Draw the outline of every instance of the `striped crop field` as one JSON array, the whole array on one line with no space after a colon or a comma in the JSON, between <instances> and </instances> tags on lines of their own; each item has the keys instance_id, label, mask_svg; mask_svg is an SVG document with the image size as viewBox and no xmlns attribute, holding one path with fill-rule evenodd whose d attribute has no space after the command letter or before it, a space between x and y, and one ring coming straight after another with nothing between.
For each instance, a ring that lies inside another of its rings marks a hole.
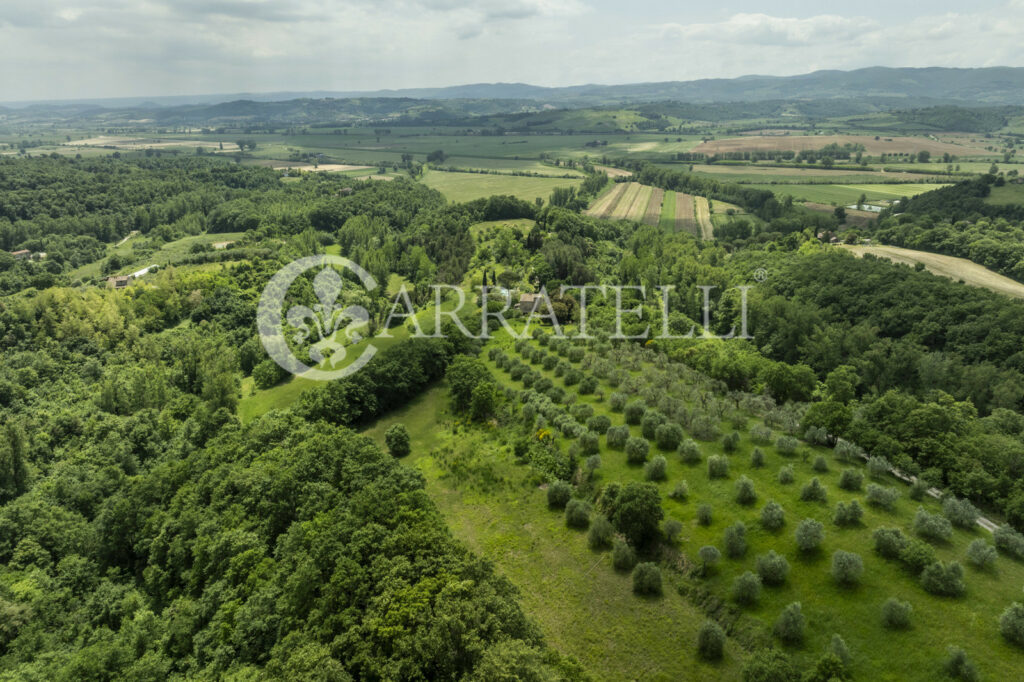
<instances>
[{"instance_id":1,"label":"striped crop field","mask_svg":"<svg viewBox=\"0 0 1024 682\"><path fill-rule=\"evenodd\" d=\"M646 212L643 218L644 223L650 225L658 225L661 213L661 208L665 193L664 189L654 188L651 194L646 208Z\"/></svg>"},{"instance_id":2,"label":"striped crop field","mask_svg":"<svg viewBox=\"0 0 1024 682\"><path fill-rule=\"evenodd\" d=\"M591 206L586 212L587 215L600 218L608 216L615 207L627 187L627 183L615 183L610 190L595 200Z\"/></svg>"},{"instance_id":3,"label":"striped crop field","mask_svg":"<svg viewBox=\"0 0 1024 682\"><path fill-rule=\"evenodd\" d=\"M677 192L676 197L675 224L675 231L687 232L696 236L700 237L700 231L697 223L694 217L694 196Z\"/></svg>"},{"instance_id":4,"label":"striped crop field","mask_svg":"<svg viewBox=\"0 0 1024 682\"><path fill-rule=\"evenodd\" d=\"M694 202L697 222L700 228L700 236L704 239L713 239L713 234L714 228L711 220L710 207L708 200L703 197L694 197Z\"/></svg>"},{"instance_id":5,"label":"striped crop field","mask_svg":"<svg viewBox=\"0 0 1024 682\"><path fill-rule=\"evenodd\" d=\"M640 188L631 205L625 217L629 220L641 221L646 216L647 207L652 195L654 187L639 185Z\"/></svg>"},{"instance_id":6,"label":"striped crop field","mask_svg":"<svg viewBox=\"0 0 1024 682\"><path fill-rule=\"evenodd\" d=\"M627 184L625 192L620 199L618 204L607 217L614 219L624 219L628 217L633 203L640 192L642 186L639 183L631 182Z\"/></svg>"}]
</instances>

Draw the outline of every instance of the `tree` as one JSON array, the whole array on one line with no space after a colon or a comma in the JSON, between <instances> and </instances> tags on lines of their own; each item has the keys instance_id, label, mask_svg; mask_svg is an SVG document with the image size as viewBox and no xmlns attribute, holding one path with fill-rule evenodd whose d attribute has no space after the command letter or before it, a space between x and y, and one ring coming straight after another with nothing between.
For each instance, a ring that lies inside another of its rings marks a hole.
<instances>
[{"instance_id":1,"label":"tree","mask_svg":"<svg viewBox=\"0 0 1024 682\"><path fill-rule=\"evenodd\" d=\"M645 596L661 596L662 592L662 580L660 570L656 564L648 562L643 562L636 565L632 573L633 583L633 592L638 595Z\"/></svg>"},{"instance_id":2,"label":"tree","mask_svg":"<svg viewBox=\"0 0 1024 682\"><path fill-rule=\"evenodd\" d=\"M793 602L785 607L776 621L774 628L774 632L777 637L786 644L797 645L803 642L806 623L801 607L800 602Z\"/></svg>"},{"instance_id":3,"label":"tree","mask_svg":"<svg viewBox=\"0 0 1024 682\"><path fill-rule=\"evenodd\" d=\"M726 529L724 536L725 554L730 558L736 559L744 556L747 550L746 529L745 524L738 521Z\"/></svg>"},{"instance_id":4,"label":"tree","mask_svg":"<svg viewBox=\"0 0 1024 682\"><path fill-rule=\"evenodd\" d=\"M896 598L889 598L883 604L881 612L882 614L882 623L884 627L892 629L905 629L909 627L912 610L912 606L909 602L901 601Z\"/></svg>"},{"instance_id":5,"label":"tree","mask_svg":"<svg viewBox=\"0 0 1024 682\"><path fill-rule=\"evenodd\" d=\"M633 465L642 464L646 462L650 447L649 443L645 438L639 437L629 437L625 444L625 450L628 462Z\"/></svg>"},{"instance_id":6,"label":"tree","mask_svg":"<svg viewBox=\"0 0 1024 682\"><path fill-rule=\"evenodd\" d=\"M980 569L988 569L994 567L997 556L997 551L995 547L989 544L981 538L977 538L970 543L967 550L967 557L971 564Z\"/></svg>"},{"instance_id":7,"label":"tree","mask_svg":"<svg viewBox=\"0 0 1024 682\"><path fill-rule=\"evenodd\" d=\"M548 486L547 495L548 506L553 509L561 509L565 507L571 497L572 489L566 481L556 480Z\"/></svg>"},{"instance_id":8,"label":"tree","mask_svg":"<svg viewBox=\"0 0 1024 682\"><path fill-rule=\"evenodd\" d=\"M395 457L403 457L409 454L410 450L410 438L407 428L401 423L391 425L385 432L385 443L391 455Z\"/></svg>"},{"instance_id":9,"label":"tree","mask_svg":"<svg viewBox=\"0 0 1024 682\"><path fill-rule=\"evenodd\" d=\"M848 503L840 502L837 504L833 518L834 525L843 527L860 525L863 514L863 510L855 498Z\"/></svg>"},{"instance_id":10,"label":"tree","mask_svg":"<svg viewBox=\"0 0 1024 682\"><path fill-rule=\"evenodd\" d=\"M936 515L930 514L923 509L919 507L914 518L914 530L918 535L927 540L934 542L948 542L952 536L952 525L947 518Z\"/></svg>"},{"instance_id":11,"label":"tree","mask_svg":"<svg viewBox=\"0 0 1024 682\"><path fill-rule=\"evenodd\" d=\"M964 682L977 682L980 678L976 668L963 650L957 647L950 647L948 651L948 657L944 666L944 671L950 678Z\"/></svg>"},{"instance_id":12,"label":"tree","mask_svg":"<svg viewBox=\"0 0 1024 682\"><path fill-rule=\"evenodd\" d=\"M684 434L681 425L674 423L666 423L658 426L655 431L655 440L658 448L666 451L676 450L683 438Z\"/></svg>"},{"instance_id":13,"label":"tree","mask_svg":"<svg viewBox=\"0 0 1024 682\"><path fill-rule=\"evenodd\" d=\"M785 523L785 512L781 505L774 501L770 501L762 508L761 517L761 524L764 529L771 531L776 531L782 528Z\"/></svg>"},{"instance_id":14,"label":"tree","mask_svg":"<svg viewBox=\"0 0 1024 682\"><path fill-rule=\"evenodd\" d=\"M744 665L742 672L744 682L795 682L800 679L800 675L795 666L784 653L775 648L764 648L756 651L748 657Z\"/></svg>"},{"instance_id":15,"label":"tree","mask_svg":"<svg viewBox=\"0 0 1024 682\"><path fill-rule=\"evenodd\" d=\"M846 224L846 211L845 207L841 206L837 206L834 210L833 214L836 219L840 225Z\"/></svg>"},{"instance_id":16,"label":"tree","mask_svg":"<svg viewBox=\"0 0 1024 682\"><path fill-rule=\"evenodd\" d=\"M464 355L458 355L447 368L446 376L450 394L456 409L462 411L470 409L474 391L479 385L493 384L493 378L485 364L476 358Z\"/></svg>"},{"instance_id":17,"label":"tree","mask_svg":"<svg viewBox=\"0 0 1024 682\"><path fill-rule=\"evenodd\" d=\"M585 500L577 499L570 499L565 507L565 522L568 527L580 529L586 528L589 524L590 506Z\"/></svg>"},{"instance_id":18,"label":"tree","mask_svg":"<svg viewBox=\"0 0 1024 682\"><path fill-rule=\"evenodd\" d=\"M732 598L737 603L746 606L752 606L757 604L760 598L762 583L760 576L750 571L746 571L735 580L732 587Z\"/></svg>"},{"instance_id":19,"label":"tree","mask_svg":"<svg viewBox=\"0 0 1024 682\"><path fill-rule=\"evenodd\" d=\"M646 464L645 469L645 478L649 481L664 481L667 477L667 463L664 457L660 455L656 455L651 461Z\"/></svg>"},{"instance_id":20,"label":"tree","mask_svg":"<svg viewBox=\"0 0 1024 682\"><path fill-rule=\"evenodd\" d=\"M840 475L839 486L841 489L853 492L861 490L863 483L863 474L857 470L848 468L843 470Z\"/></svg>"},{"instance_id":21,"label":"tree","mask_svg":"<svg viewBox=\"0 0 1024 682\"><path fill-rule=\"evenodd\" d=\"M708 475L709 479L726 478L728 477L728 470L729 466L728 461L725 457L719 456L712 456L708 458Z\"/></svg>"},{"instance_id":22,"label":"tree","mask_svg":"<svg viewBox=\"0 0 1024 682\"><path fill-rule=\"evenodd\" d=\"M623 540L616 537L613 541L613 566L615 570L624 572L632 570L636 562L636 555L634 550Z\"/></svg>"},{"instance_id":23,"label":"tree","mask_svg":"<svg viewBox=\"0 0 1024 682\"><path fill-rule=\"evenodd\" d=\"M698 654L703 660L710 661L717 661L722 659L724 651L725 639L725 634L721 627L715 622L711 620L706 620L702 625L699 631L697 648Z\"/></svg>"},{"instance_id":24,"label":"tree","mask_svg":"<svg viewBox=\"0 0 1024 682\"><path fill-rule=\"evenodd\" d=\"M1003 611L999 622L1001 635L1009 642L1018 646L1024 647L1024 605L1018 602L1014 602Z\"/></svg>"},{"instance_id":25,"label":"tree","mask_svg":"<svg viewBox=\"0 0 1024 682\"><path fill-rule=\"evenodd\" d=\"M834 580L839 584L846 587L851 587L859 584L863 575L864 567L862 558L857 554L841 550L837 550L832 556L831 574Z\"/></svg>"},{"instance_id":26,"label":"tree","mask_svg":"<svg viewBox=\"0 0 1024 682\"><path fill-rule=\"evenodd\" d=\"M704 526L709 526L712 522L712 508L710 504L703 503L697 507L696 515L698 524Z\"/></svg>"},{"instance_id":27,"label":"tree","mask_svg":"<svg viewBox=\"0 0 1024 682\"><path fill-rule=\"evenodd\" d=\"M609 549L612 545L614 534L614 529L606 517L598 514L590 525L588 533L588 545L591 549L596 550Z\"/></svg>"},{"instance_id":28,"label":"tree","mask_svg":"<svg viewBox=\"0 0 1024 682\"><path fill-rule=\"evenodd\" d=\"M966 589L963 577L963 570L961 565L954 561L948 563L936 561L925 568L920 577L922 587L929 593L941 596L958 597L963 595Z\"/></svg>"},{"instance_id":29,"label":"tree","mask_svg":"<svg viewBox=\"0 0 1024 682\"><path fill-rule=\"evenodd\" d=\"M827 498L826 490L817 477L815 477L802 489L800 499L803 501L826 502Z\"/></svg>"},{"instance_id":30,"label":"tree","mask_svg":"<svg viewBox=\"0 0 1024 682\"><path fill-rule=\"evenodd\" d=\"M757 572L764 584L771 586L779 586L784 584L788 578L790 567L788 562L785 557L772 550L767 553L757 557L756 566Z\"/></svg>"},{"instance_id":31,"label":"tree","mask_svg":"<svg viewBox=\"0 0 1024 682\"><path fill-rule=\"evenodd\" d=\"M650 483L629 482L621 490L615 504L614 512L611 518L613 524L628 540L634 547L643 548L658 538L660 524L663 517L663 512L657 487Z\"/></svg>"},{"instance_id":32,"label":"tree","mask_svg":"<svg viewBox=\"0 0 1024 682\"><path fill-rule=\"evenodd\" d=\"M824 535L824 525L813 519L803 519L798 526L795 533L796 542L800 552L809 553L817 551L823 541Z\"/></svg>"},{"instance_id":33,"label":"tree","mask_svg":"<svg viewBox=\"0 0 1024 682\"><path fill-rule=\"evenodd\" d=\"M708 575L712 569L716 566L721 557L721 553L715 546L709 545L704 545L698 551L698 555L701 560L701 575Z\"/></svg>"}]
</instances>

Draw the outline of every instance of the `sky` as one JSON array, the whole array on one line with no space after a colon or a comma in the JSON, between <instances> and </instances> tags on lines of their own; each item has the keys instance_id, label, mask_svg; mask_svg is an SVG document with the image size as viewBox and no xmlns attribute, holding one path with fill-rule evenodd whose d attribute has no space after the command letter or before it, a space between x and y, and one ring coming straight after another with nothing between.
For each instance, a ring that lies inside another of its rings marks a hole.
<instances>
[{"instance_id":1,"label":"sky","mask_svg":"<svg viewBox=\"0 0 1024 682\"><path fill-rule=\"evenodd\" d=\"M942 0L917 1L803 2L794 1L697 3L666 0L149 0L1 0L0 5L0 102L224 93L376 90L489 82L520 82L548 86L594 83L610 84L739 76L751 74L792 75L822 69L851 69L869 66L1024 66L1024 0L957 2Z\"/></svg>"}]
</instances>

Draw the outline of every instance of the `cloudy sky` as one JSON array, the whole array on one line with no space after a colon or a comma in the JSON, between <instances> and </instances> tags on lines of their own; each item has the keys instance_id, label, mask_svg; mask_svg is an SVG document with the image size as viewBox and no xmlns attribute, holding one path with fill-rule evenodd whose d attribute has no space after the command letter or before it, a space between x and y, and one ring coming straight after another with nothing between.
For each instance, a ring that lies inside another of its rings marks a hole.
<instances>
[{"instance_id":1,"label":"cloudy sky","mask_svg":"<svg viewBox=\"0 0 1024 682\"><path fill-rule=\"evenodd\" d=\"M848 69L869 66L1024 66L1024 0L957 2L949 1L862 0L856 3L778 1L771 3L729 0L723 3L694 3L672 0L173 0L1 0L0 5L0 101L102 97L321 90L369 90L503 81L550 85L681 80L754 74L789 75L827 68Z\"/></svg>"}]
</instances>

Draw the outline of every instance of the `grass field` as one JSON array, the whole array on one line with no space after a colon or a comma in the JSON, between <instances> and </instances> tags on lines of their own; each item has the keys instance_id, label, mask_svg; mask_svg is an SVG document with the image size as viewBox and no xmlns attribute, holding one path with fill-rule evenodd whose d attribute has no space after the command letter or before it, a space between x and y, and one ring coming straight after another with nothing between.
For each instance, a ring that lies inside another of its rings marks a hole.
<instances>
[{"instance_id":1,"label":"grass field","mask_svg":"<svg viewBox=\"0 0 1024 682\"><path fill-rule=\"evenodd\" d=\"M700 228L695 217L694 198L692 195L676 192L675 230L689 233L697 237L701 236Z\"/></svg>"},{"instance_id":2,"label":"grass field","mask_svg":"<svg viewBox=\"0 0 1024 682\"><path fill-rule=\"evenodd\" d=\"M873 136L843 135L769 135L765 136L744 136L708 141L694 147L693 152L710 155L727 152L764 150L795 151L820 149L830 144L862 144L868 154L875 155L886 153L917 153L921 151L928 151L933 155L941 155L945 153L962 157L967 155L980 156L990 156L995 154L984 149L984 144L973 144L965 140L960 144L943 141L938 141L925 137L886 137L877 139Z\"/></svg>"},{"instance_id":3,"label":"grass field","mask_svg":"<svg viewBox=\"0 0 1024 682\"><path fill-rule=\"evenodd\" d=\"M696 221L700 231L700 236L704 239L708 240L714 238L714 227L711 219L710 206L707 198L696 196L694 199Z\"/></svg>"},{"instance_id":4,"label":"grass field","mask_svg":"<svg viewBox=\"0 0 1024 682\"><path fill-rule=\"evenodd\" d=\"M676 228L675 214L676 210L676 192L672 191L666 191L663 197L659 219L659 226L663 229L670 232L675 232Z\"/></svg>"},{"instance_id":5,"label":"grass field","mask_svg":"<svg viewBox=\"0 0 1024 682\"><path fill-rule=\"evenodd\" d=\"M538 198L547 200L556 187L571 187L581 185L581 180L562 178L540 178L536 177L445 172L433 170L425 173L422 181L428 186L438 190L453 202L465 202L494 195L511 195L523 200L531 202Z\"/></svg>"},{"instance_id":6,"label":"grass field","mask_svg":"<svg viewBox=\"0 0 1024 682\"><path fill-rule=\"evenodd\" d=\"M791 195L795 200L826 204L846 205L855 204L862 194L867 195L867 201L888 201L905 197L910 197L945 186L940 184L914 183L904 184L872 184L850 185L816 184L803 185L787 184L759 184L750 186L771 191L778 196Z\"/></svg>"},{"instance_id":7,"label":"grass field","mask_svg":"<svg viewBox=\"0 0 1024 682\"><path fill-rule=\"evenodd\" d=\"M649 199L643 219L644 223L650 225L659 225L665 191L661 188L654 188Z\"/></svg>"},{"instance_id":8,"label":"grass field","mask_svg":"<svg viewBox=\"0 0 1024 682\"><path fill-rule=\"evenodd\" d=\"M984 199L985 203L996 205L1024 204L1024 184L1007 184L1001 187L991 187L989 196Z\"/></svg>"},{"instance_id":9,"label":"grass field","mask_svg":"<svg viewBox=\"0 0 1024 682\"><path fill-rule=\"evenodd\" d=\"M886 258L898 263L913 265L921 263L932 273L973 286L985 288L1016 298L1024 298L1024 284L1003 276L967 259L921 251L881 245L877 246L844 245L843 247L860 257L867 253Z\"/></svg>"},{"instance_id":10,"label":"grass field","mask_svg":"<svg viewBox=\"0 0 1024 682\"><path fill-rule=\"evenodd\" d=\"M154 264L162 267L176 262L188 256L192 247L198 244L210 244L220 242L237 241L244 237L244 233L232 233L206 234L187 237L160 245L156 249L142 248L152 243L143 235L134 235L117 245L109 245L104 259L116 254L128 263L113 274L128 274ZM81 280L86 281L101 277L102 259L70 271L71 281Z\"/></svg>"}]
</instances>

